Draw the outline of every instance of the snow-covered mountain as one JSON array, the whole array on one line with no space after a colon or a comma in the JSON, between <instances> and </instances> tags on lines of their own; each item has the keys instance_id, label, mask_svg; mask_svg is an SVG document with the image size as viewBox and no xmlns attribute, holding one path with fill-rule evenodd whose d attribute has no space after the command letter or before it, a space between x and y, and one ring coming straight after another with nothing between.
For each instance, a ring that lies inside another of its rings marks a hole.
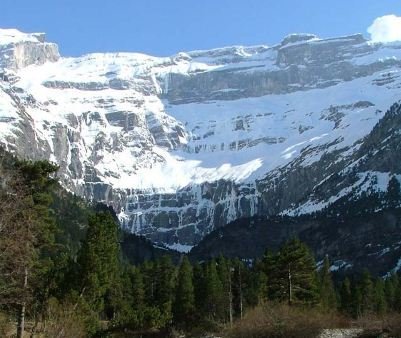
<instances>
[{"instance_id":1,"label":"snow-covered mountain","mask_svg":"<svg viewBox=\"0 0 401 338\"><path fill-rule=\"evenodd\" d=\"M10 150L29 158L46 158L60 164L60 181L69 189L87 198L106 202L114 206L122 221L123 226L152 240L183 251L188 250L212 230L240 217L283 213L300 214L320 209L347 194L372 189L383 189L394 172L369 170L357 174L360 180L352 180L322 192L320 186L336 173L352 169L354 157L366 137L391 105L401 99L401 43L374 44L357 35L322 40L311 34L292 34L275 46L229 47L205 51L193 51L162 58L133 53L91 54L76 58L60 57L57 45L45 42L44 34L25 34L15 30L0 30L0 141Z\"/></svg>"}]
</instances>

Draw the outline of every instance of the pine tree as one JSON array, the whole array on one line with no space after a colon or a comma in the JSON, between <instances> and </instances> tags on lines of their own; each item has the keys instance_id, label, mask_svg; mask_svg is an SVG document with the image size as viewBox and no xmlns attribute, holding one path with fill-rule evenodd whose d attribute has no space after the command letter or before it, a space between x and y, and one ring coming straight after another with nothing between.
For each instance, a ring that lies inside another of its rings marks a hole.
<instances>
[{"instance_id":1,"label":"pine tree","mask_svg":"<svg viewBox=\"0 0 401 338\"><path fill-rule=\"evenodd\" d=\"M158 307L163 317L163 321L167 324L172 321L172 305L174 293L175 281L175 276L176 274L174 265L172 263L170 256L164 256L156 262L156 271L155 286L154 295L155 303Z\"/></svg>"},{"instance_id":2,"label":"pine tree","mask_svg":"<svg viewBox=\"0 0 401 338\"><path fill-rule=\"evenodd\" d=\"M141 272L143 280L144 289L145 303L146 306L150 306L155 305L156 301L155 302L156 288L156 281L157 275L156 266L155 262L150 261L146 261L142 264L141 268Z\"/></svg>"},{"instance_id":3,"label":"pine tree","mask_svg":"<svg viewBox=\"0 0 401 338\"><path fill-rule=\"evenodd\" d=\"M140 329L144 327L144 313L146 312L145 301L145 293L143 281L143 276L140 269L136 267L130 266L127 268L128 272L125 276L126 276L123 282L125 288L124 293L124 299L122 313L122 317L119 323L121 327L122 326L127 326L131 327L135 329Z\"/></svg>"},{"instance_id":4,"label":"pine tree","mask_svg":"<svg viewBox=\"0 0 401 338\"><path fill-rule=\"evenodd\" d=\"M255 277L256 282L257 302L253 305L257 305L262 303L267 300L268 288L268 279L266 274L262 271L258 271L257 273L256 271L256 279Z\"/></svg>"},{"instance_id":5,"label":"pine tree","mask_svg":"<svg viewBox=\"0 0 401 338\"><path fill-rule=\"evenodd\" d=\"M328 257L326 256L322 267L319 274L319 284L320 302L322 307L327 311L335 311L337 307L337 301L335 289L334 287L330 269L330 263Z\"/></svg>"},{"instance_id":6,"label":"pine tree","mask_svg":"<svg viewBox=\"0 0 401 338\"><path fill-rule=\"evenodd\" d=\"M246 298L249 305L253 307L257 305L262 303L267 300L267 287L268 283L267 278L264 267L261 260L255 260L253 267L248 271L247 286L246 291L245 289L246 294L245 298Z\"/></svg>"},{"instance_id":7,"label":"pine tree","mask_svg":"<svg viewBox=\"0 0 401 338\"><path fill-rule=\"evenodd\" d=\"M116 275L114 276L112 284L107 288L106 293L104 297L104 312L105 318L110 320L115 319L118 314L122 311L125 305L125 300L126 302L124 291L124 286L122 283L122 277L119 272L116 272Z\"/></svg>"},{"instance_id":8,"label":"pine tree","mask_svg":"<svg viewBox=\"0 0 401 338\"><path fill-rule=\"evenodd\" d=\"M89 218L87 235L79 254L78 261L80 265L81 287L81 292L90 305L93 311L99 314L104 310L105 302L105 296L119 284L119 257L118 228L112 216L109 212L99 212Z\"/></svg>"},{"instance_id":9,"label":"pine tree","mask_svg":"<svg viewBox=\"0 0 401 338\"><path fill-rule=\"evenodd\" d=\"M362 274L361 280L359 284L359 286L361 297L361 313L364 314L372 313L374 310L374 287L371 276L368 270L364 270Z\"/></svg>"},{"instance_id":10,"label":"pine tree","mask_svg":"<svg viewBox=\"0 0 401 338\"><path fill-rule=\"evenodd\" d=\"M186 255L183 260L180 266L178 274L177 285L175 292L175 298L173 306L173 314L174 322L179 326L183 327L187 327L193 323L195 307L195 302L193 280L193 276L192 267Z\"/></svg>"},{"instance_id":11,"label":"pine tree","mask_svg":"<svg viewBox=\"0 0 401 338\"><path fill-rule=\"evenodd\" d=\"M354 283L352 286L351 293L351 303L352 315L355 319L356 318L360 317L363 313L363 309L362 292L360 287Z\"/></svg>"},{"instance_id":12,"label":"pine tree","mask_svg":"<svg viewBox=\"0 0 401 338\"><path fill-rule=\"evenodd\" d=\"M396 274L391 274L391 276L385 279L384 288L384 290L386 301L387 306L390 311L394 311L396 310L395 306L396 292L398 288L398 278Z\"/></svg>"},{"instance_id":13,"label":"pine tree","mask_svg":"<svg viewBox=\"0 0 401 338\"><path fill-rule=\"evenodd\" d=\"M234 310L233 307L233 286L232 269L229 261L222 256L217 259L217 270L218 274L222 287L222 293L220 296L221 305L220 303L219 306L221 309L222 316L220 319L224 322L228 322L232 323L233 321Z\"/></svg>"},{"instance_id":14,"label":"pine tree","mask_svg":"<svg viewBox=\"0 0 401 338\"><path fill-rule=\"evenodd\" d=\"M132 290L133 304L134 308L139 311L142 310L145 304L145 294L143 278L142 274L140 269L134 267L132 270L131 275L131 282Z\"/></svg>"},{"instance_id":15,"label":"pine tree","mask_svg":"<svg viewBox=\"0 0 401 338\"><path fill-rule=\"evenodd\" d=\"M210 319L217 320L223 317L224 308L221 306L222 302L223 287L217 272L215 260L211 260L206 266L205 281L205 296L203 308L204 308L204 312Z\"/></svg>"},{"instance_id":16,"label":"pine tree","mask_svg":"<svg viewBox=\"0 0 401 338\"><path fill-rule=\"evenodd\" d=\"M233 300L235 313L237 317L242 318L244 314L246 302L245 296L247 287L247 276L245 267L242 261L241 262L238 258L233 261L233 292L234 299Z\"/></svg>"},{"instance_id":17,"label":"pine tree","mask_svg":"<svg viewBox=\"0 0 401 338\"><path fill-rule=\"evenodd\" d=\"M266 281L270 284L270 279L273 275L275 270L278 269L277 264L277 258L270 250L266 250L261 262L261 269L264 273L266 277ZM265 299L270 299L270 300L275 298L275 294L276 288L274 285L270 285L266 284L264 289L266 290Z\"/></svg>"},{"instance_id":18,"label":"pine tree","mask_svg":"<svg viewBox=\"0 0 401 338\"><path fill-rule=\"evenodd\" d=\"M174 268L169 257L163 257L156 261L145 261L140 270L142 276L144 291L144 304L145 304L141 319L141 327L151 329L164 327L170 323L172 319L172 313L171 309L174 284Z\"/></svg>"},{"instance_id":19,"label":"pine tree","mask_svg":"<svg viewBox=\"0 0 401 338\"><path fill-rule=\"evenodd\" d=\"M196 317L206 317L205 309L206 289L206 264L200 265L197 261L193 267L194 294L196 313L198 316Z\"/></svg>"},{"instance_id":20,"label":"pine tree","mask_svg":"<svg viewBox=\"0 0 401 338\"><path fill-rule=\"evenodd\" d=\"M15 258L20 259L25 256L21 261L20 270L23 275L20 286L20 298L17 333L17 337L22 337L24 329L25 313L28 298L34 301L29 304L34 307L36 311L42 314L45 312L46 301L49 297L49 288L51 284L46 282L48 278L52 276L50 272L52 268L52 260L50 256L51 249L54 242L55 224L49 208L52 201L51 192L57 181L52 178L58 167L47 161L22 161L16 163L16 168L18 172L18 181L12 183L17 185L16 191L20 202L19 218L17 221L19 231L17 239L23 242L18 244L23 250Z\"/></svg>"},{"instance_id":21,"label":"pine tree","mask_svg":"<svg viewBox=\"0 0 401 338\"><path fill-rule=\"evenodd\" d=\"M270 276L268 274L270 293L273 299L277 299L282 301L286 301L290 305L297 303L316 303L318 300L318 293L317 282L315 272L315 261L308 247L297 239L293 239L285 244L274 258L273 269Z\"/></svg>"},{"instance_id":22,"label":"pine tree","mask_svg":"<svg viewBox=\"0 0 401 338\"><path fill-rule=\"evenodd\" d=\"M346 277L341 284L340 293L340 308L342 312L343 313L347 315L352 315L354 314L353 307L353 300L351 288L351 283L348 277Z\"/></svg>"},{"instance_id":23,"label":"pine tree","mask_svg":"<svg viewBox=\"0 0 401 338\"><path fill-rule=\"evenodd\" d=\"M385 292L385 285L384 281L380 278L377 278L374 284L374 292L373 296L374 310L376 314L381 315L381 316L385 314L387 310L387 306Z\"/></svg>"},{"instance_id":24,"label":"pine tree","mask_svg":"<svg viewBox=\"0 0 401 338\"><path fill-rule=\"evenodd\" d=\"M401 276L397 275L395 275L394 280L395 289L394 300L394 310L400 313L401 313Z\"/></svg>"}]
</instances>

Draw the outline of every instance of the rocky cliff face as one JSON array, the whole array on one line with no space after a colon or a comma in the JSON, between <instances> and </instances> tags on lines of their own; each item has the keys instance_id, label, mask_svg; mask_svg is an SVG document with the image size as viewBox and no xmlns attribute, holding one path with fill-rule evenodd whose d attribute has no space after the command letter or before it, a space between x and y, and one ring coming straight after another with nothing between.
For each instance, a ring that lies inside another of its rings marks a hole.
<instances>
[{"instance_id":1,"label":"rocky cliff face","mask_svg":"<svg viewBox=\"0 0 401 338\"><path fill-rule=\"evenodd\" d=\"M275 193L270 195L281 196L280 202L287 199L289 190L290 200L299 202L277 216L268 210L262 215L251 217L242 217L223 228L217 229L205 237L190 253L194 258L202 260L222 255L249 259L262 256L267 248L275 251L287 240L295 236L306 242L314 250L317 260L322 261L327 254L333 263L332 270L344 272L351 268L355 271L366 269L380 276L399 271L401 267L401 193L399 189L388 189L390 180L401 180L401 104L397 103L391 106L369 134L360 141L358 150L338 164L332 161L333 154L324 157L314 165L300 170L295 166L282 173ZM265 187L263 195L269 195L270 186ZM292 182L298 182L299 187L291 186ZM273 201L266 201L265 205L272 205ZM314 180L320 183L313 184Z\"/></svg>"},{"instance_id":2,"label":"rocky cliff face","mask_svg":"<svg viewBox=\"0 0 401 338\"><path fill-rule=\"evenodd\" d=\"M13 29L0 29L0 70L16 70L21 69L30 65L42 65L47 62L56 62L60 57L57 44L44 42L46 38L44 33L25 34Z\"/></svg>"},{"instance_id":3,"label":"rocky cliff face","mask_svg":"<svg viewBox=\"0 0 401 338\"><path fill-rule=\"evenodd\" d=\"M131 53L91 54L76 58L59 58L56 44L46 43L42 34L26 34L13 30L0 30L0 141L9 149L29 158L46 158L60 164L60 181L68 188L85 197L111 204L119 213L123 226L152 240L182 250L188 250L212 230L240 217L281 213L296 214L317 210L341 197L346 189L351 189L359 180L344 181L340 188L321 188L328 178L341 171L351 170L354 157L361 151L362 139L369 134L391 104L400 100L401 44L372 44L359 35L330 39L320 39L313 35L290 35L276 46L230 47L206 51L194 51L163 58ZM379 175L384 180L392 173L380 171ZM377 179L370 175L367 179L374 183ZM369 184L357 185L365 191Z\"/></svg>"}]
</instances>

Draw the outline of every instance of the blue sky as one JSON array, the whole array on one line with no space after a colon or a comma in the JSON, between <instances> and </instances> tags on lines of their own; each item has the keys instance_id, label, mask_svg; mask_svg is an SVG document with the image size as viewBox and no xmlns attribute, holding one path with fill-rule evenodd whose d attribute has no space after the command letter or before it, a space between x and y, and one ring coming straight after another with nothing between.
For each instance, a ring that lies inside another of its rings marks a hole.
<instances>
[{"instance_id":1,"label":"blue sky","mask_svg":"<svg viewBox=\"0 0 401 338\"><path fill-rule=\"evenodd\" d=\"M401 0L395 0L251 0L91 0L0 0L0 28L15 28L27 32L46 31L49 41L57 42L63 55L79 55L91 52L118 51L137 51L159 56L171 55L179 51L199 49L206 49L231 45L273 44L279 42L286 34L297 32L315 33L321 37L330 37L360 32L369 35L365 32L375 18L390 14L401 15Z\"/></svg>"}]
</instances>

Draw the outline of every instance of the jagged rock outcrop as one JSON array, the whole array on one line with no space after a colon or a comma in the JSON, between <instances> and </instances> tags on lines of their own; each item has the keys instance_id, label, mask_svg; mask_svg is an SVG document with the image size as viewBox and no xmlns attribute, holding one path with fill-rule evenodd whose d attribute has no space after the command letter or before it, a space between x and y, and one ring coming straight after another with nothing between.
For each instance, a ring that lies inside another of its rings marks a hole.
<instances>
[{"instance_id":1,"label":"jagged rock outcrop","mask_svg":"<svg viewBox=\"0 0 401 338\"><path fill-rule=\"evenodd\" d=\"M41 65L47 62L54 62L58 60L60 56L58 50L58 46L53 43L49 43L45 42L46 37L44 33L24 34L14 29L0 29L0 69L17 70L33 64Z\"/></svg>"},{"instance_id":2,"label":"jagged rock outcrop","mask_svg":"<svg viewBox=\"0 0 401 338\"><path fill-rule=\"evenodd\" d=\"M124 227L174 248L186 251L211 231L241 217L282 213L303 213L322 208L342 194L337 188L327 187L322 183L338 173L350 169L364 137L369 134L391 104L400 99L401 44L373 44L358 35L323 40L311 34L292 34L276 46L229 47L206 51L194 51L163 58L131 53L91 54L77 58L60 58L55 44L45 42L44 35L26 34L13 30L0 30L0 142L6 147L24 157L50 159L60 166L59 179L65 187L87 198L105 202L115 207ZM338 187L346 190L363 181L361 177L343 181ZM362 191L368 185L359 184Z\"/></svg>"}]
</instances>

